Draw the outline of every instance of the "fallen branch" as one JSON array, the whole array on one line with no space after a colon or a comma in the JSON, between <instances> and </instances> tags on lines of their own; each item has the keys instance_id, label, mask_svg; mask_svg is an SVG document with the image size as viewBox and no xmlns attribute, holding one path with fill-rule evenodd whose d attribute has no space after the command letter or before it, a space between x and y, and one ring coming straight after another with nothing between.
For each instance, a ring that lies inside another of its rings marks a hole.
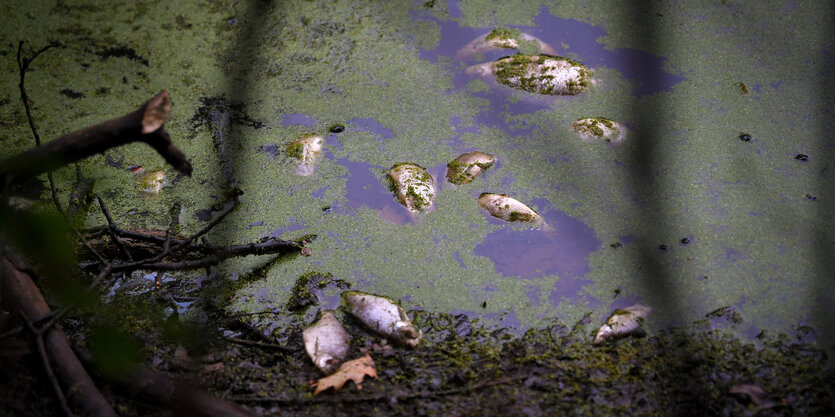
<instances>
[{"instance_id":1,"label":"fallen branch","mask_svg":"<svg viewBox=\"0 0 835 417\"><path fill-rule=\"evenodd\" d=\"M231 402L220 399L204 391L182 382L176 381L161 373L145 366L138 366L132 371L122 374L103 373L103 376L126 391L130 398L163 406L173 411L175 415L183 415L203 417L250 417L255 416L246 409ZM92 358L88 352L77 350L79 357L92 366Z\"/></svg>"},{"instance_id":2,"label":"fallen branch","mask_svg":"<svg viewBox=\"0 0 835 417\"><path fill-rule=\"evenodd\" d=\"M112 148L135 142L143 142L151 146L170 164L183 174L191 175L192 167L181 150L175 147L163 126L169 115L172 103L167 91L163 90L137 109L129 114L89 127L70 133L16 156L0 161L0 177L10 177L17 181L59 168L70 163L98 154Z\"/></svg>"},{"instance_id":3,"label":"fallen branch","mask_svg":"<svg viewBox=\"0 0 835 417\"><path fill-rule=\"evenodd\" d=\"M56 372L57 377L65 388L67 397L76 408L84 411L84 415L99 416L116 416L116 414L97 388L73 352L60 326L54 325L46 329L42 336L43 348ZM16 269L3 253L0 257L0 290L3 295L3 301L11 312L19 312L28 322L28 319L39 321L49 317L51 312L43 296L33 282L29 275ZM51 371L46 369L47 374Z\"/></svg>"}]
</instances>

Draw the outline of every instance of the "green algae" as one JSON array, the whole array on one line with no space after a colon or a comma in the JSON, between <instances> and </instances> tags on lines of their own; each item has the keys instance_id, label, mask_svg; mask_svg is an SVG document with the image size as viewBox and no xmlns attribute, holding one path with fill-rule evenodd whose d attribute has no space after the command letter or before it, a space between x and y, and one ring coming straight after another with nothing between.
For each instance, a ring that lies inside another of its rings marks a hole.
<instances>
[{"instance_id":1,"label":"green algae","mask_svg":"<svg viewBox=\"0 0 835 417\"><path fill-rule=\"evenodd\" d=\"M495 72L496 80L500 83L523 91L548 95L575 95L584 92L591 83L592 71L584 65L571 59L546 55L530 55L519 54L504 58L495 62ZM555 69L558 73L552 73Z\"/></svg>"},{"instance_id":2,"label":"green algae","mask_svg":"<svg viewBox=\"0 0 835 417\"><path fill-rule=\"evenodd\" d=\"M666 57L664 68L684 72L687 79L670 90L641 98L630 97L632 83L611 67L594 70L605 86L532 114L503 114L509 126L538 126L526 138L507 137L497 129L479 126L481 134L461 134L463 144L487 150L503 160L501 168L484 177L485 189L501 190L527 201L538 198L588 224L605 243L630 235L639 241L614 250L606 247L591 254L588 295L607 301L615 287L636 298L646 294L644 251L649 250L674 284L663 303L680 303L685 317L700 317L718 307L739 303L747 325L782 329L809 313L808 301L822 272L815 264L784 259L812 260L818 252L808 237L816 227L831 233L831 224L817 224L815 204L828 208L831 179L815 185L827 158L814 158L825 151L815 139L824 116L812 97L824 86L812 67L797 69L795 62L814 62L821 39L819 25L809 24L796 31L793 22L819 22L820 6L802 7L784 14L751 6L675 3L649 6L645 12L659 20L656 51ZM472 252L491 229L465 190L445 190L436 197L439 209L423 223L400 226L384 223L373 209L359 208L352 217L329 214L320 207L345 203L347 168L325 159L310 179L294 178L292 164L257 153L256 148L302 133L298 127L280 125L278 113L304 113L316 119L321 132L337 120L347 125L334 156L384 169L396 161L415 160L423 166L440 166L458 153L442 140L456 135L448 120L455 114L468 126L489 103L469 93L484 91L484 84L474 82L471 90L454 90L447 70L418 58L418 47L436 47L441 33L434 21L411 26L410 10L357 5L301 3L269 9L265 19L273 23L255 35L262 47L248 58L246 113L266 124L262 129L236 126L230 134L239 139L247 161L234 167L244 189L243 204L211 237L239 242L255 240L277 229L303 224L305 230L284 232L285 239L313 232L327 237L312 243L314 259L296 258L268 267L267 278L240 286L233 309L259 309L253 295L263 289L271 301L283 304L293 280L317 261L318 267L370 291L411 296L408 304L434 309L480 311L481 301L490 299L485 314L513 310L523 326L538 325L555 316L575 318L585 313L584 303L567 299L557 305L529 303L525 283L496 274L491 261ZM164 167L159 156L143 144L130 145L80 163L121 224L164 229L170 204L183 202L183 230L195 230L203 224L195 215L217 203L224 183L208 129L191 129L188 120L196 113L201 97L232 95L224 87L229 76L239 77L228 52L248 22L242 5L229 3L203 7L196 4L122 3L123 8L54 9L50 3L12 4L2 43L2 70L14 74L14 46L19 38L36 48L55 37L68 46L41 55L27 79L38 126L46 139L131 111L163 87L171 91L175 104L167 129L196 165L195 177L175 179L155 198L136 197L133 175L124 168L133 162L153 171ZM637 145L626 143L617 150L571 142L570 122L589 114L602 114L631 124L630 106L658 107L657 129L669 135L650 146L664 157L651 190L636 188L629 160ZM641 30L622 7L602 2L544 2L552 13L607 28L606 47L648 48L634 37ZM0 82L0 97L10 102L0 107L0 155L9 156L32 145L12 76ZM462 24L471 26L530 25L540 4L504 5L461 0ZM355 117L371 118L392 131L392 138L383 140L346 122ZM755 35L746 28L756 21L794 35L784 39ZM221 269L238 276L264 262L255 258L227 262ZM55 172L60 194L65 197L75 176L69 167ZM128 46L141 58L102 57L93 52ZM544 276L534 284L543 295L560 284L560 276ZM735 137L738 131L752 132L757 148L747 147ZM800 169L791 158L800 149L814 157ZM668 204L648 208L638 195L652 196ZM437 2L422 9L442 17L447 5ZM664 226L650 230L639 220L646 215ZM86 95L74 100L58 92L66 87ZM87 224L102 224L105 217L93 210ZM750 45L775 58L765 65ZM751 89L745 96L733 85L743 79ZM683 236L694 236L687 247L674 244ZM663 242L672 248L663 254L653 250ZM809 192L821 198L813 204L802 197ZM106 166L106 160L121 161L123 168ZM187 16L185 24L177 24L176 15ZM606 305L593 309L602 318ZM457 253L467 270L452 257ZM226 23L234 15L240 23Z\"/></svg>"}]
</instances>

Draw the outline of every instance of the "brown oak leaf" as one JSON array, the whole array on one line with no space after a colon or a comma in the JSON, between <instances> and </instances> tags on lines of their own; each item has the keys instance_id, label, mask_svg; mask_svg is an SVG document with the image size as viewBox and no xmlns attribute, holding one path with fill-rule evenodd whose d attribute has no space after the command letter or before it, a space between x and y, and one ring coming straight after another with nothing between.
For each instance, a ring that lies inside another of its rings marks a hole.
<instances>
[{"instance_id":1,"label":"brown oak leaf","mask_svg":"<svg viewBox=\"0 0 835 417\"><path fill-rule=\"evenodd\" d=\"M310 383L311 387L316 387L314 395L333 387L335 391L341 389L348 380L352 380L358 389L362 389L361 383L366 375L374 378L378 377L373 359L370 357L370 353L360 358L343 363L335 373L331 375Z\"/></svg>"}]
</instances>

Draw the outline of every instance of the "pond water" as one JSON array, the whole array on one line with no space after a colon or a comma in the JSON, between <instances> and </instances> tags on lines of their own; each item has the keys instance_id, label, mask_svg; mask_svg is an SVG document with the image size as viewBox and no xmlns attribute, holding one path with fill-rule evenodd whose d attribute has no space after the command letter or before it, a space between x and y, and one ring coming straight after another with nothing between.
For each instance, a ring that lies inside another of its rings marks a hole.
<instances>
[{"instance_id":1,"label":"pond water","mask_svg":"<svg viewBox=\"0 0 835 417\"><path fill-rule=\"evenodd\" d=\"M637 10L630 2L493 2L449 0L406 2L280 2L254 17L242 2L222 11L177 2L177 14L189 17L188 25L132 35L109 47L134 49L142 61L115 56L104 59L90 52L105 47L87 39L112 39L95 24L89 37L43 55L31 76L33 98L45 138L121 114L161 89L170 90L176 103L167 130L196 165L193 178L176 177L156 197L137 199L133 176L122 167L85 165L100 195L111 196L113 215L130 226L166 229L170 204L183 202L183 231L201 229L222 197L230 170L243 191L242 204L209 238L214 242L245 243L268 237L290 239L313 233L312 255L271 263L265 277L242 286L228 308L243 312L283 306L296 279L309 271L327 272L359 289L399 299L407 309L457 312L520 331L561 321L571 324L589 314L597 325L614 309L641 302L654 307L648 324L656 327L693 322L732 305L743 320L737 325L712 316L708 320L750 336L760 329L789 329L801 323L831 323L835 297L830 288L833 197L831 110L821 92L830 91L833 57L821 16L828 16L823 3L797 8L726 2L695 2L685 7L657 2ZM560 54L594 69L594 84L577 96L542 96L515 90L466 74L466 67L513 54L516 50L497 50L456 58L461 47L496 28L513 28L537 37ZM388 189L385 170L404 161L425 167L436 180L435 210L416 216L408 212ZM476 203L480 193L504 193L538 210L551 229L533 229L493 218ZM234 160L220 169L209 127L198 126L200 102L227 105L232 126L224 137ZM471 183L456 187L444 181L447 163L474 149L494 155L498 162ZM586 117L607 117L629 129L623 144L584 142L571 129L572 122ZM323 137L325 146L310 176L296 175L296 161L286 156L286 144L309 132ZM1 106L3 153L29 145L27 127L15 106ZM107 154L104 160L140 163L149 170L165 166L148 147L130 146ZM261 257L231 260L215 273L238 278L267 262ZM69 78L84 97L72 99L56 92L55 81ZM43 22L44 34L66 33L67 23ZM55 173L61 193L74 179L72 170ZM15 100L16 82L4 79L2 100ZM0 50L5 58L15 55L11 39ZM104 221L91 215L90 226Z\"/></svg>"}]
</instances>

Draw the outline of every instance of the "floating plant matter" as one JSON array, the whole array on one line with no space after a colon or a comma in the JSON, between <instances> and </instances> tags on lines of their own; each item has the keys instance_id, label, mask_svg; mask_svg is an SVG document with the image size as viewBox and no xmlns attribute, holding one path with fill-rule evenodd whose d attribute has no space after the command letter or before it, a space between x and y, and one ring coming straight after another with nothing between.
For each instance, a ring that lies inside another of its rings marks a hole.
<instances>
[{"instance_id":1,"label":"floating plant matter","mask_svg":"<svg viewBox=\"0 0 835 417\"><path fill-rule=\"evenodd\" d=\"M583 64L566 58L542 54L536 55L528 55L519 54L503 58L496 61L471 66L466 69L467 74L476 76L493 77L497 82L518 90L547 95L575 95L586 91L592 81L592 70Z\"/></svg>"},{"instance_id":2,"label":"floating plant matter","mask_svg":"<svg viewBox=\"0 0 835 417\"><path fill-rule=\"evenodd\" d=\"M607 340L621 338L631 335L639 330L644 320L651 311L651 308L645 305L639 303L632 306L615 310L603 326L601 326L596 335L593 342L596 345L600 344Z\"/></svg>"},{"instance_id":3,"label":"floating plant matter","mask_svg":"<svg viewBox=\"0 0 835 417\"><path fill-rule=\"evenodd\" d=\"M530 207L515 199L502 194L482 193L477 202L493 216L511 222L529 222L538 224L545 223L540 215Z\"/></svg>"},{"instance_id":4,"label":"floating plant matter","mask_svg":"<svg viewBox=\"0 0 835 417\"><path fill-rule=\"evenodd\" d=\"M355 291L347 291L342 293L342 300L347 311L358 319L365 325L374 331L397 342L410 347L416 347L423 336L423 332L415 330L404 309L394 301L386 297Z\"/></svg>"},{"instance_id":5,"label":"floating plant matter","mask_svg":"<svg viewBox=\"0 0 835 417\"><path fill-rule=\"evenodd\" d=\"M627 129L619 123L605 118L597 117L595 118L585 118L579 119L572 123L573 130L579 134L582 140L589 141L600 139L613 143L620 143L625 139Z\"/></svg>"},{"instance_id":6,"label":"floating plant matter","mask_svg":"<svg viewBox=\"0 0 835 417\"><path fill-rule=\"evenodd\" d=\"M454 58L456 61L463 60L476 55L483 54L492 50L500 49L504 48L509 49L519 49L525 47L525 43L529 43L538 48L540 52L544 54L555 55L556 51L547 44L535 36L522 32L518 29L514 29L498 28L484 35L479 36L460 49L456 54Z\"/></svg>"},{"instance_id":7,"label":"floating plant matter","mask_svg":"<svg viewBox=\"0 0 835 417\"><path fill-rule=\"evenodd\" d=\"M296 158L299 162L295 173L302 176L310 176L315 170L315 163L322 151L323 147L323 140L320 136L312 135L307 135L289 143L286 149L286 153L288 157Z\"/></svg>"},{"instance_id":8,"label":"floating plant matter","mask_svg":"<svg viewBox=\"0 0 835 417\"><path fill-rule=\"evenodd\" d=\"M162 170L148 172L140 177L140 187L142 192L148 194L159 194L159 193L163 187L165 179L165 172Z\"/></svg>"},{"instance_id":9,"label":"floating plant matter","mask_svg":"<svg viewBox=\"0 0 835 417\"><path fill-rule=\"evenodd\" d=\"M313 325L303 331L303 340L306 352L317 367L326 374L330 374L334 372L344 360L347 355L350 345L350 337L338 320L332 310L324 310L321 314L321 318Z\"/></svg>"},{"instance_id":10,"label":"floating plant matter","mask_svg":"<svg viewBox=\"0 0 835 417\"><path fill-rule=\"evenodd\" d=\"M415 164L407 163L402 163L394 166L388 170L388 175L391 180L393 190L397 196L402 205L412 212L421 212L431 208L435 193L434 180L430 174L423 168Z\"/></svg>"},{"instance_id":11,"label":"floating plant matter","mask_svg":"<svg viewBox=\"0 0 835 417\"><path fill-rule=\"evenodd\" d=\"M449 182L458 185L466 184L470 182L495 163L495 159L492 155L478 151L473 151L461 155L447 165L447 170L446 177Z\"/></svg>"}]
</instances>

